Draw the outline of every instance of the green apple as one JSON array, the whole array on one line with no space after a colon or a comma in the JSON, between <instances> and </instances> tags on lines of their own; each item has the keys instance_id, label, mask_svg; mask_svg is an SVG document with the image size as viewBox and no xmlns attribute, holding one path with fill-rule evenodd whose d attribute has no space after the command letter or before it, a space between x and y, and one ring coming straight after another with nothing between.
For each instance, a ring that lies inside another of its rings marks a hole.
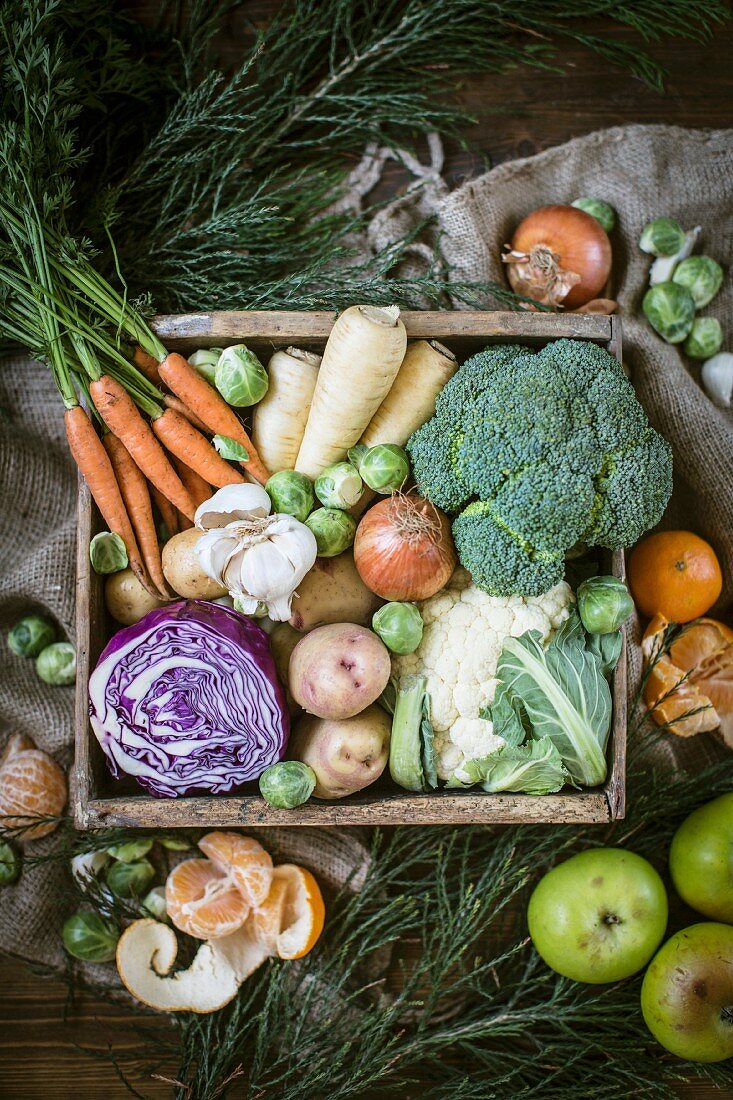
<instances>
[{"instance_id":1,"label":"green apple","mask_svg":"<svg viewBox=\"0 0 733 1100\"><path fill-rule=\"evenodd\" d=\"M710 1063L733 1057L733 926L706 921L684 929L669 939L654 957L644 977L641 993L641 1006L645 1022L656 1040L673 1054L690 1061Z\"/></svg>"},{"instance_id":2,"label":"green apple","mask_svg":"<svg viewBox=\"0 0 733 1100\"><path fill-rule=\"evenodd\" d=\"M537 952L552 969L577 981L598 984L618 981L635 973L647 963L658 947L666 929L668 909L665 887L657 871L642 856L617 848L601 848L584 851L555 866L539 882L530 899L528 910L529 931Z\"/></svg>"},{"instance_id":3,"label":"green apple","mask_svg":"<svg viewBox=\"0 0 733 1100\"><path fill-rule=\"evenodd\" d=\"M695 810L679 827L673 838L669 855L670 871L675 890L689 906L711 919L733 924L733 792L718 797Z\"/></svg>"}]
</instances>

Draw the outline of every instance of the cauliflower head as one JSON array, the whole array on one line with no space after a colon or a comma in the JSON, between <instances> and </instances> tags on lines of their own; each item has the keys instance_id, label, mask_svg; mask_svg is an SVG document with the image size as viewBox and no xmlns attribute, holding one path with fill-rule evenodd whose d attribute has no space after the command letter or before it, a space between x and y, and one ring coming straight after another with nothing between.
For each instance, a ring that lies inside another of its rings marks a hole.
<instances>
[{"instance_id":1,"label":"cauliflower head","mask_svg":"<svg viewBox=\"0 0 733 1100\"><path fill-rule=\"evenodd\" d=\"M493 700L497 682L496 671L504 639L509 636L519 636L529 630L538 630L545 645L568 615L574 599L570 586L565 581L556 585L543 595L531 597L493 597L474 585L467 570L458 568L448 585L433 597L419 604L424 623L423 638L417 650L410 655L393 657L393 674L397 679L414 673L426 677L434 732L438 777L445 781L454 776L465 783L471 780L461 768L465 761L485 756L504 744L503 739L494 734L491 721L478 717L480 710Z\"/></svg>"}]
</instances>

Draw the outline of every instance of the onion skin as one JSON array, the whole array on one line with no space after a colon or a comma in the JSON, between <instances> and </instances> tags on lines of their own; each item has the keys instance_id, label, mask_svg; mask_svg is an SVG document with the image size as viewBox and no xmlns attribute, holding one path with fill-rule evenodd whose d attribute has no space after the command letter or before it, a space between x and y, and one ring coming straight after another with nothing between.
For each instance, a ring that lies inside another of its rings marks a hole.
<instances>
[{"instance_id":1,"label":"onion skin","mask_svg":"<svg viewBox=\"0 0 733 1100\"><path fill-rule=\"evenodd\" d=\"M580 276L580 280L563 295L554 300L550 294L549 303L569 309L575 309L600 296L610 276L612 263L612 251L608 236L597 220L582 210L568 205L551 205L537 209L523 220L517 228L511 242L512 252L529 254L534 248L543 247L556 255L559 269ZM540 294L529 293L522 279L527 264L511 262L507 264L507 276L510 284L516 292L541 300Z\"/></svg>"},{"instance_id":2,"label":"onion skin","mask_svg":"<svg viewBox=\"0 0 733 1100\"><path fill-rule=\"evenodd\" d=\"M370 508L360 522L354 542L354 560L361 579L371 591L388 601L411 601L427 599L446 585L456 567L457 559L448 518L431 503L415 494L395 494Z\"/></svg>"}]
</instances>

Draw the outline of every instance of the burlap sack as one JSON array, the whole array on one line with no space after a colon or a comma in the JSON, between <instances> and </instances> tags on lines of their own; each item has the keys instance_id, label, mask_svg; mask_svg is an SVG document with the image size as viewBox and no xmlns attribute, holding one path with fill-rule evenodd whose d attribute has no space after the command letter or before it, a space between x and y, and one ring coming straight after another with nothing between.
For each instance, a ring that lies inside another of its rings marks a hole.
<instances>
[{"instance_id":1,"label":"burlap sack","mask_svg":"<svg viewBox=\"0 0 733 1100\"><path fill-rule=\"evenodd\" d=\"M655 215L672 214L685 226L703 225L702 246L722 262L733 252L733 131L702 133L663 127L632 126L593 134L526 160L505 164L449 195L440 175L443 160L439 142L431 142L431 165L406 161L416 180L408 192L375 218L363 247L381 247L435 212L442 232L440 245L457 279L504 279L498 253L522 215L547 202L567 202L585 193L607 199L619 213L619 227L613 232L615 293L621 304L625 336L625 356L650 417L671 442L675 453L675 494L664 525L690 527L711 540L724 563L725 589L716 613L730 612L733 593L733 429L730 413L715 409L698 385L695 372L677 350L658 339L638 314L649 262L636 247L642 224ZM75 478L63 439L62 407L45 369L20 358L0 364L0 632L4 635L15 620L32 608L52 614L64 635L73 638ZM59 925L72 900L63 867L48 863L25 873L19 885L0 892L0 949L54 966L62 964ZM46 686L36 678L32 661L16 658L0 643L0 747L12 731L26 732L67 767L71 758L73 690ZM335 883L367 867L368 854L362 840L337 830L309 830L283 837L282 855L306 864ZM671 767L699 767L702 746L715 744L709 737L689 745L667 737L658 752ZM354 176L353 208L376 181L389 151L374 150ZM733 331L733 284L729 280L707 312L719 317L728 335ZM418 271L431 259L436 236L429 234L413 248L411 270ZM51 837L34 845L36 853L55 843ZM631 650L634 667L638 667L638 649Z\"/></svg>"}]
</instances>

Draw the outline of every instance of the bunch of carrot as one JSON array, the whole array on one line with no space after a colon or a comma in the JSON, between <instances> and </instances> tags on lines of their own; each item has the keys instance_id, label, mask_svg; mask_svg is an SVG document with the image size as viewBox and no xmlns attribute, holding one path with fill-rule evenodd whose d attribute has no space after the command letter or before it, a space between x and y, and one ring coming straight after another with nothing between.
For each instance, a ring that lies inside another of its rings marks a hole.
<instances>
[{"instance_id":1,"label":"bunch of carrot","mask_svg":"<svg viewBox=\"0 0 733 1100\"><path fill-rule=\"evenodd\" d=\"M264 484L269 475L241 422L219 393L178 353L166 351L142 317L82 256L73 253L53 229L43 224L35 209L19 215L0 204L0 219L17 255L17 263L0 263L0 282L6 289L0 319L2 329L48 362L65 405L65 428L71 452L110 531L118 534L125 544L131 569L148 591L157 596L170 597L163 573L153 503L171 535L192 524L197 506L212 495L212 488L245 481L244 475L220 456L208 436L216 434L232 438L244 448L248 457L240 463L251 478ZM123 332L136 344L131 357L123 354L120 337ZM80 404L79 392L86 396L89 412ZM91 417L103 427L101 439Z\"/></svg>"}]
</instances>

